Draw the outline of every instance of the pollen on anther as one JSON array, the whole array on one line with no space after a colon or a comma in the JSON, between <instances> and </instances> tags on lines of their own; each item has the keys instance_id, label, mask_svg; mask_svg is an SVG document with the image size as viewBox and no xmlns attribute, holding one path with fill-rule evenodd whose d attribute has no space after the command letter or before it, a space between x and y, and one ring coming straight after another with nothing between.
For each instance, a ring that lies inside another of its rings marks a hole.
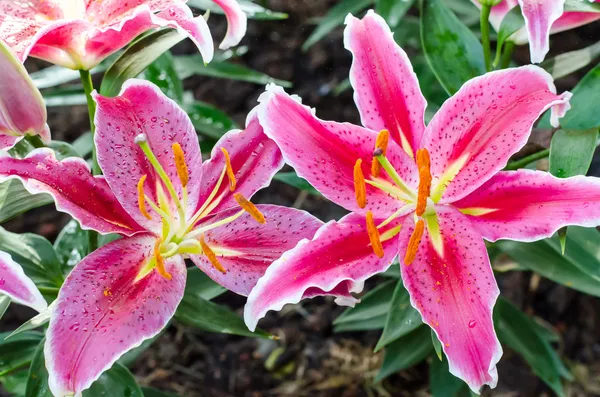
<instances>
[{"instance_id":1,"label":"pollen on anther","mask_svg":"<svg viewBox=\"0 0 600 397\"><path fill-rule=\"evenodd\" d=\"M175 163L178 175L182 185L185 189L189 181L189 174L185 159L184 153L179 143L175 142L177 143L173 143L172 147L174 154Z\"/></svg>"},{"instance_id":2,"label":"pollen on anther","mask_svg":"<svg viewBox=\"0 0 600 397\"><path fill-rule=\"evenodd\" d=\"M227 271L218 260L216 255L212 249L207 245L205 241L204 236L201 236L199 240L201 246L204 254L208 259L214 268L220 272L224 274L227 272Z\"/></svg>"},{"instance_id":3,"label":"pollen on anther","mask_svg":"<svg viewBox=\"0 0 600 397\"><path fill-rule=\"evenodd\" d=\"M235 199L242 209L246 211L253 218L260 224L265 224L266 220L264 216L257 207L240 193L237 193L233 195Z\"/></svg>"},{"instance_id":4,"label":"pollen on anther","mask_svg":"<svg viewBox=\"0 0 600 397\"><path fill-rule=\"evenodd\" d=\"M225 148L221 147L221 151L223 152L225 158L227 175L230 183L230 191L233 192L236 188L237 183L233 169L231 164L231 160L230 156L228 152Z\"/></svg>"},{"instance_id":5,"label":"pollen on anther","mask_svg":"<svg viewBox=\"0 0 600 397\"><path fill-rule=\"evenodd\" d=\"M421 216L425 211L427 204L427 199L430 194L432 178L430 168L430 159L429 152L425 148L417 150L417 163L419 174L419 184L416 211L417 216Z\"/></svg>"},{"instance_id":6,"label":"pollen on anther","mask_svg":"<svg viewBox=\"0 0 600 397\"><path fill-rule=\"evenodd\" d=\"M421 241L424 230L425 225L423 220L419 219L411 236L409 241L404 260L405 265L409 265L413 262L416 257L419 245Z\"/></svg>"},{"instance_id":7,"label":"pollen on anther","mask_svg":"<svg viewBox=\"0 0 600 397\"><path fill-rule=\"evenodd\" d=\"M172 280L172 275L166 270L164 260L160 252L161 240L157 240L157 241L154 248L154 257L156 261L156 268L158 273L164 278L168 280Z\"/></svg>"},{"instance_id":8,"label":"pollen on anther","mask_svg":"<svg viewBox=\"0 0 600 397\"><path fill-rule=\"evenodd\" d=\"M372 248L374 252L379 258L383 258L384 252L379 231L376 226L373 218L373 214L371 211L367 211L366 218L366 223L367 231Z\"/></svg>"},{"instance_id":9,"label":"pollen on anther","mask_svg":"<svg viewBox=\"0 0 600 397\"><path fill-rule=\"evenodd\" d=\"M358 159L355 164L354 169L354 179L355 195L357 203L360 208L365 208L367 203L366 194L366 185L364 176L362 170L362 159Z\"/></svg>"},{"instance_id":10,"label":"pollen on anther","mask_svg":"<svg viewBox=\"0 0 600 397\"><path fill-rule=\"evenodd\" d=\"M138 205L139 209L143 216L150 220L152 220L151 216L147 210L146 203L145 199L144 186L147 176L148 175L143 175L138 182L137 188L138 192Z\"/></svg>"},{"instance_id":11,"label":"pollen on anther","mask_svg":"<svg viewBox=\"0 0 600 397\"><path fill-rule=\"evenodd\" d=\"M373 176L378 177L381 171L381 165L376 157L381 155L385 156L386 154L390 136L389 131L384 129L385 130L381 130L377 137L376 141L375 150L373 154L374 158L373 157L371 168L371 172Z\"/></svg>"}]
</instances>

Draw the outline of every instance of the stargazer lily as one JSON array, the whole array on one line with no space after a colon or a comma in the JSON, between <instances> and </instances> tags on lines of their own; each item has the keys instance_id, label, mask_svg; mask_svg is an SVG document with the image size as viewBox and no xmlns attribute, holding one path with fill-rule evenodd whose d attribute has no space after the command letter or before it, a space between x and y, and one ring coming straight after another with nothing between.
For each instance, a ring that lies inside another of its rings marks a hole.
<instances>
[{"instance_id":1,"label":"stargazer lily","mask_svg":"<svg viewBox=\"0 0 600 397\"><path fill-rule=\"evenodd\" d=\"M51 389L55 396L77 395L87 388L125 352L157 334L173 315L183 295L186 277L184 258L189 258L212 279L236 293L246 296L269 264L304 238L311 238L322 223L303 211L271 205L254 205L248 200L256 191L269 184L272 177L283 165L282 155L274 142L265 136L254 111L248 118L246 129L228 132L216 145L209 160L203 163L196 133L186 113L149 82L129 80L118 97L110 98L94 95L97 104L95 145L104 177L92 177L86 162L76 157L57 162L51 150L38 149L24 159L0 158L0 174L5 178L19 177L29 191L50 193L55 199L57 208L70 214L85 228L105 233L119 233L124 237L97 250L82 260L70 273L60 291L47 336L45 351Z\"/></svg>"},{"instance_id":2,"label":"stargazer lily","mask_svg":"<svg viewBox=\"0 0 600 397\"><path fill-rule=\"evenodd\" d=\"M356 302L351 293L360 291L366 279L389 268L395 257L399 257L403 282L410 294L412 304L437 335L448 358L451 372L465 381L477 393L485 383L493 387L497 384L496 364L503 353L492 323L492 310L499 293L483 240L510 239L528 241L546 238L565 225L595 226L600 224L600 180L582 177L558 179L547 173L527 170L502 172L510 157L524 146L538 117L551 108L553 125L568 110L570 93L557 95L551 76L535 65L489 73L468 82L446 102L428 125L423 124L426 102L405 52L395 43L392 33L381 17L370 11L362 20L347 16L344 45L353 55L350 77L363 126L319 120L312 109L303 105L276 86L270 85L260 99L259 120L267 135L278 144L287 163L326 197L352 212L339 221L326 223L312 239L304 240L272 264L250 294L245 310L245 321L252 330L268 310L279 310L286 304L317 295L320 289L337 297L337 303L352 305Z\"/></svg>"},{"instance_id":3,"label":"stargazer lily","mask_svg":"<svg viewBox=\"0 0 600 397\"><path fill-rule=\"evenodd\" d=\"M515 7L519 5L525 20L525 26L511 36L511 40L518 44L524 44L529 43L532 63L539 63L543 61L549 50L549 35L576 28L600 19L600 13L588 12L564 12L565 0L502 0L496 5L492 7L489 19L493 27L498 31L505 16ZM470 0L480 8L480 0ZM587 0L592 3L600 1L600 0Z\"/></svg>"},{"instance_id":4,"label":"stargazer lily","mask_svg":"<svg viewBox=\"0 0 600 397\"><path fill-rule=\"evenodd\" d=\"M194 17L190 9L184 0L52 0L0 0L0 39L5 41L15 52L21 61L31 56L73 69L89 70L113 53L124 47L139 35L151 29L167 27L176 29L193 40L200 51L205 62L210 62L214 52L212 38L207 24L203 16ZM224 10L229 24L227 34L219 48L226 49L239 43L246 31L246 17L236 0L212 0Z\"/></svg>"},{"instance_id":5,"label":"stargazer lily","mask_svg":"<svg viewBox=\"0 0 600 397\"><path fill-rule=\"evenodd\" d=\"M41 313L47 308L47 303L32 280L25 274L21 266L13 260L8 253L0 251L0 293L6 295L13 301L20 304L28 306Z\"/></svg>"},{"instance_id":6,"label":"stargazer lily","mask_svg":"<svg viewBox=\"0 0 600 397\"><path fill-rule=\"evenodd\" d=\"M0 80L0 150L8 150L26 136L39 135L43 142L49 143L50 133L47 124L47 113L43 97L29 76L26 70L8 47L0 39L0 69L2 73Z\"/></svg>"}]
</instances>

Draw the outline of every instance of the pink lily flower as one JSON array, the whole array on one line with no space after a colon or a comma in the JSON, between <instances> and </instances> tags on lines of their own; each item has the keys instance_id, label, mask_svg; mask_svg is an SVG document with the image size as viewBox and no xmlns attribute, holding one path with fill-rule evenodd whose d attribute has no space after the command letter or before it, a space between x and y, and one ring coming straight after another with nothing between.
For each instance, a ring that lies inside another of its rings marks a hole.
<instances>
[{"instance_id":1,"label":"pink lily flower","mask_svg":"<svg viewBox=\"0 0 600 397\"><path fill-rule=\"evenodd\" d=\"M3 72L0 82L0 150L6 150L12 147L27 135L39 135L44 142L48 143L50 139L50 132L46 123L47 115L45 104L41 94L29 76L25 68L6 45L0 39L0 68Z\"/></svg>"},{"instance_id":2,"label":"pink lily flower","mask_svg":"<svg viewBox=\"0 0 600 397\"><path fill-rule=\"evenodd\" d=\"M51 389L55 396L77 395L87 388L124 353L157 334L173 315L183 295L186 278L185 258L189 258L212 279L236 293L246 296L269 264L304 238L311 238L322 223L303 211L271 205L254 205L248 200L256 191L268 185L272 177L283 165L282 155L275 143L265 136L254 112L249 115L246 130L228 132L216 145L209 160L203 163L196 133L186 113L149 82L129 80L118 97L109 98L94 94L97 104L95 145L104 176L92 177L86 162L76 157L57 162L52 150L38 149L24 159L0 158L0 173L5 179L18 177L31 192L46 192L54 196L57 208L70 214L85 228L104 233L120 233L123 238L98 249L81 261L68 276L60 291L47 335L45 351Z\"/></svg>"},{"instance_id":3,"label":"pink lily flower","mask_svg":"<svg viewBox=\"0 0 600 397\"><path fill-rule=\"evenodd\" d=\"M600 225L600 183L599 179L582 177L558 179L546 173L526 170L501 172L511 156L524 146L538 117L551 107L553 124L568 110L571 93L557 94L550 75L535 65L489 73L468 82L445 104L426 127L423 120L426 103L407 55L395 42L392 33L381 17L371 11L361 20L347 16L344 45L353 55L350 79L355 91L354 97L364 126L319 120L314 111L272 84L260 99L258 115L266 134L278 144L286 161L326 197L352 212L339 221L326 223L312 239L304 240L272 264L249 295L244 320L252 330L268 310L279 310L286 304L325 293L336 297L339 304L352 305L357 301L351 294L362 290L365 279L386 270L399 255L403 281L411 296L411 302L441 341L453 374L462 379L477 393L485 383L494 388L497 382L496 364L503 353L493 328L492 309L499 294L484 242L506 238L523 241L530 241L546 238L565 225Z\"/></svg>"},{"instance_id":4,"label":"pink lily flower","mask_svg":"<svg viewBox=\"0 0 600 397\"><path fill-rule=\"evenodd\" d=\"M110 0L25 0L16 2L12 0L0 0L0 39L4 40L15 52L21 61L31 56L73 69L89 70L110 55L129 44L135 37L151 29L167 27L176 29L182 34L187 36L196 44L206 63L211 62L214 51L211 35L207 24L203 16L194 17L184 0L140 0L132 1ZM246 16L235 0L214 0L225 12L229 25L227 33L220 47L226 49L239 43L246 31Z\"/></svg>"},{"instance_id":5,"label":"pink lily flower","mask_svg":"<svg viewBox=\"0 0 600 397\"><path fill-rule=\"evenodd\" d=\"M28 306L39 312L43 312L47 307L47 303L32 280L25 274L21 266L13 260L9 254L4 252L0 251L0 293L4 294L17 303Z\"/></svg>"},{"instance_id":6,"label":"pink lily flower","mask_svg":"<svg viewBox=\"0 0 600 397\"><path fill-rule=\"evenodd\" d=\"M524 44L529 42L532 63L539 63L543 61L549 50L549 35L576 28L600 19L600 13L582 12L564 12L565 0L504 0L497 5L492 7L490 15L490 22L497 32L505 16L516 6L520 5L525 21L525 27L513 34L512 39L516 44ZM478 0L471 1L479 7L482 7ZM593 3L600 0L587 0Z\"/></svg>"}]
</instances>

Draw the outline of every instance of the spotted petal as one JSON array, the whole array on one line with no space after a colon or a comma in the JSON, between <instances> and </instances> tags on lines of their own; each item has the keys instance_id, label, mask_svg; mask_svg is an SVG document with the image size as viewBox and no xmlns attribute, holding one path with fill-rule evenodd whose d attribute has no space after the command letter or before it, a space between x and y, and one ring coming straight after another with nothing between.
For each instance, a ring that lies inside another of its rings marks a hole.
<instances>
[{"instance_id":1,"label":"spotted petal","mask_svg":"<svg viewBox=\"0 0 600 397\"><path fill-rule=\"evenodd\" d=\"M320 295L335 295L338 303L353 306L356 301L350 292L360 292L365 280L378 273L385 271L392 263L398 250L398 238L395 237L383 242L384 256L380 258L374 254L366 230L364 218L355 214L350 214L338 222L332 221L321 227L312 240L304 239L294 248L287 252L270 266L249 295L244 314L245 321L250 330L254 330L259 320L270 310L281 310L285 304L297 303L303 299Z\"/></svg>"},{"instance_id":2,"label":"spotted petal","mask_svg":"<svg viewBox=\"0 0 600 397\"><path fill-rule=\"evenodd\" d=\"M483 239L467 218L448 206L437 206L437 211L442 242L441 253L434 246L431 233L426 231L420 243L414 262L408 266L401 263L402 278L411 298L411 303L420 313L423 319L435 332L441 343L449 362L450 372L463 380L477 393L485 383L495 388L497 381L497 372L496 365L502 354L502 349L495 334L492 318L493 307L499 294ZM409 216L405 221L400 236L400 258L404 257L409 239L414 229L414 220Z\"/></svg>"},{"instance_id":3,"label":"spotted petal","mask_svg":"<svg viewBox=\"0 0 600 397\"><path fill-rule=\"evenodd\" d=\"M542 62L549 50L549 36L553 23L560 18L563 13L565 0L545 0L541 2L537 0L519 0L519 4L521 8L525 21L525 25L528 33L532 63L538 63Z\"/></svg>"},{"instance_id":4,"label":"spotted petal","mask_svg":"<svg viewBox=\"0 0 600 397\"><path fill-rule=\"evenodd\" d=\"M367 204L364 210L356 204L353 169L357 160L362 159L362 173L369 178L377 136L375 131L350 124L323 121L316 117L311 109L303 105L294 97L288 95L279 87L270 84L267 90L259 99L260 104L258 114L266 134L278 144L287 163L295 168L298 175L304 178L330 200L351 211L364 214L368 210L372 210L377 217L385 218L399 209L399 200L377 188L368 185L366 190ZM418 175L415 164L410 158L394 141L390 140L387 153L388 159L398 172L401 178L410 186L414 188L417 184ZM383 183L393 184L386 173L382 172L378 180Z\"/></svg>"},{"instance_id":5,"label":"spotted petal","mask_svg":"<svg viewBox=\"0 0 600 397\"><path fill-rule=\"evenodd\" d=\"M34 283L24 272L21 266L13 260L9 254L0 251L0 293L5 294L17 303L28 306L39 312L43 312L48 305Z\"/></svg>"},{"instance_id":6,"label":"spotted petal","mask_svg":"<svg viewBox=\"0 0 600 397\"><path fill-rule=\"evenodd\" d=\"M266 220L266 224L259 224L246 213L236 220L224 226L209 230L205 235L205 241L217 255L219 261L226 270L225 274L215 268L205 256L191 256L191 258L200 269L214 280L233 292L243 295L248 295L260 277L263 276L268 266L276 260L280 258L283 253L295 247L300 240L312 238L322 222L305 212L291 208L269 205L256 205L260 212L264 215ZM198 226L200 228L234 215L240 210L235 209L223 212Z\"/></svg>"},{"instance_id":7,"label":"spotted petal","mask_svg":"<svg viewBox=\"0 0 600 397\"><path fill-rule=\"evenodd\" d=\"M97 250L78 264L67 278L58 296L58 303L51 317L45 348L46 365L49 373L49 386L55 396L77 395L87 388L124 353L159 333L173 315L183 296L186 277L186 269L182 258L177 256L165 261L166 270L173 276L169 281L154 271L137 280L139 273L153 253L155 236L141 235L116 241Z\"/></svg>"},{"instance_id":8,"label":"spotted petal","mask_svg":"<svg viewBox=\"0 0 600 397\"><path fill-rule=\"evenodd\" d=\"M120 203L138 223L152 230L161 230L161 217L151 208L147 209L153 220L148 220L139 210L137 184L143 176L147 177L144 186L145 194L158 203L157 191L159 184L166 193L166 188L139 145L134 141L140 134L144 134L150 147L170 179L180 199L183 199L182 186L176 167L172 145L177 142L183 150L189 176L188 189L188 212L192 212L196 207L200 194L202 174L200 149L194 128L187 114L173 101L167 97L153 84L140 80L129 80L124 86L119 96L112 98L94 95L98 106L95 123L97 131L95 138L98 160L108 183L111 187Z\"/></svg>"},{"instance_id":9,"label":"spotted petal","mask_svg":"<svg viewBox=\"0 0 600 397\"><path fill-rule=\"evenodd\" d=\"M558 120L569 108L570 93L566 92L557 96L551 75L535 65L517 68L488 73L467 82L453 97L446 101L427 127L422 145L429 150L431 157L431 170L434 177L432 192L434 197L441 196L442 202L447 203L464 197L481 185L504 167L512 155L522 148L528 139L534 123L542 113L551 107L553 125L558 125Z\"/></svg>"},{"instance_id":10,"label":"spotted petal","mask_svg":"<svg viewBox=\"0 0 600 397\"><path fill-rule=\"evenodd\" d=\"M85 160L77 158L68 158L62 161L56 159L53 151L49 149L37 149L23 159L17 159L6 156L0 158L0 181L15 178L19 178L30 193L48 193L53 196L58 210L69 214L79 221L83 228L95 230L103 234L116 233L131 235L144 229L126 212L115 197L103 177L93 177Z\"/></svg>"},{"instance_id":11,"label":"spotted petal","mask_svg":"<svg viewBox=\"0 0 600 397\"><path fill-rule=\"evenodd\" d=\"M346 28L344 36L345 48L352 52L354 58L350 74L350 80L355 91L354 98L360 112L363 125L370 129L378 131L386 129L390 132L392 138L413 157L420 145L425 126L423 119L426 105L426 101L421 92L418 81L406 53L397 45L389 28L383 18L370 10L361 21L349 14L346 20Z\"/></svg>"}]
</instances>

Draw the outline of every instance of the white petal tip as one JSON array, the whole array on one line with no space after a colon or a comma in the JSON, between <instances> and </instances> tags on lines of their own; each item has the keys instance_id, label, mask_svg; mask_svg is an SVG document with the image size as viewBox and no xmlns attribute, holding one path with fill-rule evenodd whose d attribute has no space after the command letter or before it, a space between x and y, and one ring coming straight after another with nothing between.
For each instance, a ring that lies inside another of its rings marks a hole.
<instances>
[{"instance_id":1,"label":"white petal tip","mask_svg":"<svg viewBox=\"0 0 600 397\"><path fill-rule=\"evenodd\" d=\"M573 94L567 91L560 95L560 100L557 104L552 107L551 112L551 117L550 121L551 125L555 128L559 127L560 123L559 119L565 116L565 115L571 108L570 99L572 98Z\"/></svg>"}]
</instances>

